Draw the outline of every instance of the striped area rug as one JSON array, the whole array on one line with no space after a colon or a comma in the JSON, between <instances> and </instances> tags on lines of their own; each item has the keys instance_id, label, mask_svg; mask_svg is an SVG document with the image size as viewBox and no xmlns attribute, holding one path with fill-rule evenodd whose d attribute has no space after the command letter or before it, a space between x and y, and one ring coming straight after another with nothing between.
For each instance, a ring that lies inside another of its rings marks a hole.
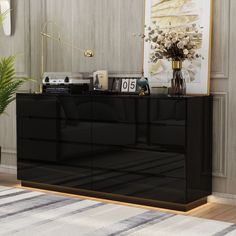
<instances>
[{"instance_id":1,"label":"striped area rug","mask_svg":"<svg viewBox=\"0 0 236 236\"><path fill-rule=\"evenodd\" d=\"M131 207L112 204L108 204L90 200L81 200L77 198L67 197L17 188L3 187L0 186L0 235L12 235L33 236L37 235L60 236L112 236L116 235L123 236L127 235L132 236L146 236L157 235L170 236L174 235L185 236L197 236L212 235L216 236L229 235L236 235L236 225L224 222L215 221L180 215L169 214L160 212Z\"/></svg>"}]
</instances>

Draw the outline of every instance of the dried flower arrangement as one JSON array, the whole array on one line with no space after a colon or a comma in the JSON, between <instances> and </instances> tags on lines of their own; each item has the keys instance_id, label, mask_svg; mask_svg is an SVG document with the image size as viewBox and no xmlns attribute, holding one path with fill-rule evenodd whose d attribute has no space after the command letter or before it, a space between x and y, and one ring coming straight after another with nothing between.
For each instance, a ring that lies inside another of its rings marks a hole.
<instances>
[{"instance_id":1,"label":"dried flower arrangement","mask_svg":"<svg viewBox=\"0 0 236 236\"><path fill-rule=\"evenodd\" d=\"M153 22L152 26L145 26L146 28L147 35L142 35L146 42L150 42L151 45L150 62L155 63L160 59L166 59L176 61L183 61L187 59L191 60L202 57L197 51L201 46L202 39L202 35L196 25L197 24L192 24L191 26L185 27L176 28L172 28L170 23L170 27L166 29L162 29L158 26L156 22Z\"/></svg>"}]
</instances>

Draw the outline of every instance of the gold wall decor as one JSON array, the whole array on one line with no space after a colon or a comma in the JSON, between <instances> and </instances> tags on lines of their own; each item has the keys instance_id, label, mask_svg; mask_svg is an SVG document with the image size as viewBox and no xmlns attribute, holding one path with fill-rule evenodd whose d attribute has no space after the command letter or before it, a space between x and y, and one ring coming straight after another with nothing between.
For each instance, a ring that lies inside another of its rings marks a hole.
<instances>
[{"instance_id":1,"label":"gold wall decor","mask_svg":"<svg viewBox=\"0 0 236 236\"><path fill-rule=\"evenodd\" d=\"M210 75L211 53L211 43L212 21L212 0L146 0L145 5L145 26L152 26L154 21L162 29L178 29L190 27L194 24L200 29L202 37L199 40L199 46L198 53L202 56L193 60L187 60L183 61L183 72L186 80L187 94L210 94ZM172 75L171 62L165 59L160 59L155 63L151 63L150 60L151 47L149 42L144 42L144 71L145 77L148 77L151 86L169 86ZM146 27L145 33L147 34L148 30Z\"/></svg>"},{"instance_id":2,"label":"gold wall decor","mask_svg":"<svg viewBox=\"0 0 236 236\"><path fill-rule=\"evenodd\" d=\"M59 25L53 21L48 21L43 24L42 31L40 32L41 38L41 76L43 76L44 70L44 39L49 39L58 43L64 46L66 46L83 53L84 57L94 57L95 54L93 50L89 48L90 49L83 49L76 46L72 43L64 40L61 36L60 29ZM55 36L46 32L46 29L48 25L53 25L56 30L56 34L58 34Z\"/></svg>"}]
</instances>

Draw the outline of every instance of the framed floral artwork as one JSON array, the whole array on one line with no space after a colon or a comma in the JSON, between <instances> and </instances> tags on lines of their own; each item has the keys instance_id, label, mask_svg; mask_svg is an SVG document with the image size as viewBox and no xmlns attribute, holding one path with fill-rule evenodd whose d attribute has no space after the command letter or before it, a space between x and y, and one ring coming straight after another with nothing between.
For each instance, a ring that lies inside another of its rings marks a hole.
<instances>
[{"instance_id":1,"label":"framed floral artwork","mask_svg":"<svg viewBox=\"0 0 236 236\"><path fill-rule=\"evenodd\" d=\"M173 70L171 60L176 60L175 56L180 57L182 69L181 70L185 81L187 94L210 94L210 76L211 54L211 41L212 19L212 0L146 0L145 13L144 62L144 76L149 79L150 87L170 87L171 80L173 79ZM175 50L179 50L177 54Z\"/></svg>"}]
</instances>

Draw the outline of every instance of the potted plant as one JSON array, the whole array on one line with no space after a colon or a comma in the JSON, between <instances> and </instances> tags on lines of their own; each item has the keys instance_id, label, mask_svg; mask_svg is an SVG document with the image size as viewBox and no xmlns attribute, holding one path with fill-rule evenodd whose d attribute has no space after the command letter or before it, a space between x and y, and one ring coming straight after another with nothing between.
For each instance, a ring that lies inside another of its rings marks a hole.
<instances>
[{"instance_id":1,"label":"potted plant","mask_svg":"<svg viewBox=\"0 0 236 236\"><path fill-rule=\"evenodd\" d=\"M15 62L15 56L12 55L7 57L1 57L0 55L0 116L4 114L7 107L15 98L15 94L19 87L27 80L30 80L27 78L15 78L15 70L14 66ZM0 15L0 26L4 19L4 18L4 13ZM1 162L1 143L0 145L0 164Z\"/></svg>"}]
</instances>

